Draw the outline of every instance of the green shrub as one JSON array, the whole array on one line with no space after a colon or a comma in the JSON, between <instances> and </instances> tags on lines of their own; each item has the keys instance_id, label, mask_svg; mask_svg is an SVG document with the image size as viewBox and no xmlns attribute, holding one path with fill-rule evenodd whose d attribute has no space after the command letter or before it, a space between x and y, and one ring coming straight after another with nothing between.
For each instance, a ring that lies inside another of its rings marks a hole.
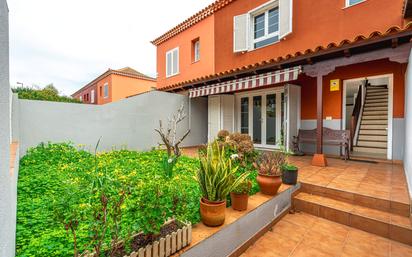
<instances>
[{"instance_id":1,"label":"green shrub","mask_svg":"<svg viewBox=\"0 0 412 257\"><path fill-rule=\"evenodd\" d=\"M13 93L17 93L19 99L37 100L46 101L60 102L77 103L81 103L78 99L70 98L72 97L63 96L59 95L59 93L57 89L51 84L41 89L39 89L27 87L20 87L14 88L12 89Z\"/></svg>"}]
</instances>

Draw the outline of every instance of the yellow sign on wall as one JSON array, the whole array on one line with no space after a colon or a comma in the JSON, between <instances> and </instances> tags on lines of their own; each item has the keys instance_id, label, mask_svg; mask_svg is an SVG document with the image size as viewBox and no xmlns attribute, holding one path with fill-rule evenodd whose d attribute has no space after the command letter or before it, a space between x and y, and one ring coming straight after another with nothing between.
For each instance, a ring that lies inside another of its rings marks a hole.
<instances>
[{"instance_id":1,"label":"yellow sign on wall","mask_svg":"<svg viewBox=\"0 0 412 257\"><path fill-rule=\"evenodd\" d=\"M330 83L330 90L331 92L335 91L339 91L340 89L340 79L334 79L336 80L331 80Z\"/></svg>"}]
</instances>

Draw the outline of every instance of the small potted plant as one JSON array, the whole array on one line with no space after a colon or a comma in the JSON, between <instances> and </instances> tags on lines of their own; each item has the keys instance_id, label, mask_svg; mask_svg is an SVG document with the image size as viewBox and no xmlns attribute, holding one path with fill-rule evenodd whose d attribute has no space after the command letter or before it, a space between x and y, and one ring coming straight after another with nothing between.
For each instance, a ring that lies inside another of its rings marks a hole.
<instances>
[{"instance_id":1,"label":"small potted plant","mask_svg":"<svg viewBox=\"0 0 412 257\"><path fill-rule=\"evenodd\" d=\"M276 195L282 183L281 177L282 173L282 167L285 163L285 157L284 153L280 152L263 152L257 159L254 164L254 166L258 171L257 181L259 185L260 190L263 194L270 195Z\"/></svg>"},{"instance_id":2,"label":"small potted plant","mask_svg":"<svg viewBox=\"0 0 412 257\"><path fill-rule=\"evenodd\" d=\"M298 167L288 163L286 163L282 168L282 181L284 184L291 185L295 185L297 184L298 174Z\"/></svg>"},{"instance_id":3,"label":"small potted plant","mask_svg":"<svg viewBox=\"0 0 412 257\"><path fill-rule=\"evenodd\" d=\"M252 185L250 180L248 179L247 179L240 184L230 193L232 206L233 209L239 211L243 211L247 210L249 194L251 190Z\"/></svg>"},{"instance_id":4,"label":"small potted plant","mask_svg":"<svg viewBox=\"0 0 412 257\"><path fill-rule=\"evenodd\" d=\"M230 158L225 156L225 152L224 147L220 147L218 143L215 142L208 145L206 155L200 156L200 167L197 173L197 180L201 189L202 197L200 201L200 214L203 223L208 226L219 226L223 224L225 220L226 202L226 197L245 180L248 174L246 173L235 177L238 167L234 167Z\"/></svg>"}]
</instances>

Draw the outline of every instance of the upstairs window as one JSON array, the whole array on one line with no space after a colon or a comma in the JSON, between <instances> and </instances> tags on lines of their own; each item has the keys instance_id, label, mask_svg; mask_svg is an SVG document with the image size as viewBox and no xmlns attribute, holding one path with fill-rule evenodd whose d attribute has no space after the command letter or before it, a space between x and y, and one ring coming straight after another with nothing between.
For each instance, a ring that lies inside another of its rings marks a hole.
<instances>
[{"instance_id":1,"label":"upstairs window","mask_svg":"<svg viewBox=\"0 0 412 257\"><path fill-rule=\"evenodd\" d=\"M166 53L166 77L170 77L178 74L179 72L179 48L176 48L171 50Z\"/></svg>"},{"instance_id":2,"label":"upstairs window","mask_svg":"<svg viewBox=\"0 0 412 257\"><path fill-rule=\"evenodd\" d=\"M91 103L95 103L95 90L92 90L91 93Z\"/></svg>"},{"instance_id":3,"label":"upstairs window","mask_svg":"<svg viewBox=\"0 0 412 257\"><path fill-rule=\"evenodd\" d=\"M234 51L235 53L248 51L263 47L277 42L281 39L292 33L293 0L272 0L244 14L240 15L234 17Z\"/></svg>"},{"instance_id":4,"label":"upstairs window","mask_svg":"<svg viewBox=\"0 0 412 257\"><path fill-rule=\"evenodd\" d=\"M259 48L273 43L279 41L279 8L275 7L253 17L253 48Z\"/></svg>"},{"instance_id":5,"label":"upstairs window","mask_svg":"<svg viewBox=\"0 0 412 257\"><path fill-rule=\"evenodd\" d=\"M192 41L192 62L196 62L200 61L200 42L199 38Z\"/></svg>"},{"instance_id":6,"label":"upstairs window","mask_svg":"<svg viewBox=\"0 0 412 257\"><path fill-rule=\"evenodd\" d=\"M105 83L103 87L103 89L104 93L103 91L104 98L108 98L109 94L109 92L108 83Z\"/></svg>"},{"instance_id":7,"label":"upstairs window","mask_svg":"<svg viewBox=\"0 0 412 257\"><path fill-rule=\"evenodd\" d=\"M355 5L362 2L367 1L365 0L345 0L346 2L346 7L351 7L349 6Z\"/></svg>"}]
</instances>

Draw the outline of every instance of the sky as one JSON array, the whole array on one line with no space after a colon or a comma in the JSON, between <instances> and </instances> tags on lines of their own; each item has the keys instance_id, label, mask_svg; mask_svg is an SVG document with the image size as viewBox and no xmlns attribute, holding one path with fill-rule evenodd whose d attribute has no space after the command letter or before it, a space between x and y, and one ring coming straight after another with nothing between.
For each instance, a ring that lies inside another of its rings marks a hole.
<instances>
[{"instance_id":1,"label":"sky","mask_svg":"<svg viewBox=\"0 0 412 257\"><path fill-rule=\"evenodd\" d=\"M10 20L10 71L12 88L22 83L26 86L37 86L42 87L51 83L64 95L70 95L95 78L110 68L119 69L128 66L150 76L156 76L156 48L150 42L167 31L213 2L215 0L150 0L146 1L138 0L8 0Z\"/></svg>"}]
</instances>

